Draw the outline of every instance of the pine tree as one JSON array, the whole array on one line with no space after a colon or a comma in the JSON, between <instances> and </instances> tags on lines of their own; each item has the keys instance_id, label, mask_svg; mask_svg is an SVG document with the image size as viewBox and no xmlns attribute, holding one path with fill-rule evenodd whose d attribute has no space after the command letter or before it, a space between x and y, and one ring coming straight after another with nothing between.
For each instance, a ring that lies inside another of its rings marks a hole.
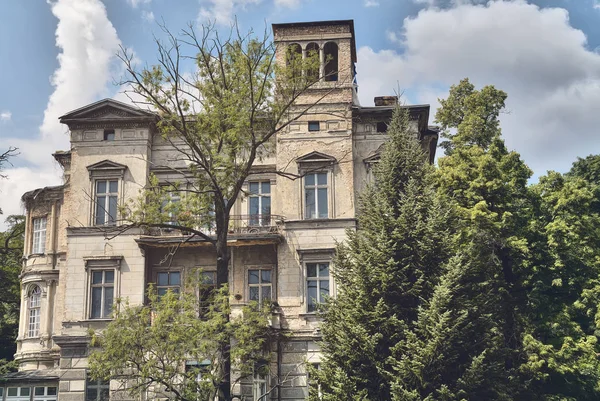
<instances>
[{"instance_id":1,"label":"pine tree","mask_svg":"<svg viewBox=\"0 0 600 401\"><path fill-rule=\"evenodd\" d=\"M443 205L437 201L432 170L414 132L410 130L407 112L397 107L388 130L389 137L375 173L376 182L361 195L358 219L358 231L348 233L348 242L338 247L333 273L338 287L338 297L330 301L323 312L324 322L322 327L324 359L320 371L312 372L320 386L312 386L311 399L330 400L390 400L393 375L389 359L393 346L403 339L409 324L416 319L421 301L431 296L440 272L439 268L447 258L449 233L446 227L448 214Z\"/></svg>"}]
</instances>

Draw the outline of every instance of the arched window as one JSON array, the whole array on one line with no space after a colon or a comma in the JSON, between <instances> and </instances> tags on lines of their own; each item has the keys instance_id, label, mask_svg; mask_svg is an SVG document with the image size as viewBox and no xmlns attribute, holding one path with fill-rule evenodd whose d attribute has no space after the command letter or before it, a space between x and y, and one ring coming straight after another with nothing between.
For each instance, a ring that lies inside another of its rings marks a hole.
<instances>
[{"instance_id":1,"label":"arched window","mask_svg":"<svg viewBox=\"0 0 600 401\"><path fill-rule=\"evenodd\" d=\"M35 285L30 289L28 297L28 326L27 337L36 337L39 335L40 327L40 320L41 290L39 286Z\"/></svg>"},{"instance_id":2,"label":"arched window","mask_svg":"<svg viewBox=\"0 0 600 401\"><path fill-rule=\"evenodd\" d=\"M286 66L291 69L290 76L294 78L302 76L301 68L302 70L302 50L300 45L296 43L292 43L287 46L286 53Z\"/></svg>"},{"instance_id":3,"label":"arched window","mask_svg":"<svg viewBox=\"0 0 600 401\"><path fill-rule=\"evenodd\" d=\"M306 45L306 57L308 58L309 66L306 72L306 77L311 81L317 81L319 78L320 62L319 47L317 43L312 42Z\"/></svg>"},{"instance_id":4,"label":"arched window","mask_svg":"<svg viewBox=\"0 0 600 401\"><path fill-rule=\"evenodd\" d=\"M338 47L336 43L332 42L327 42L324 46L324 55L325 59L324 74L325 81L338 81Z\"/></svg>"}]
</instances>

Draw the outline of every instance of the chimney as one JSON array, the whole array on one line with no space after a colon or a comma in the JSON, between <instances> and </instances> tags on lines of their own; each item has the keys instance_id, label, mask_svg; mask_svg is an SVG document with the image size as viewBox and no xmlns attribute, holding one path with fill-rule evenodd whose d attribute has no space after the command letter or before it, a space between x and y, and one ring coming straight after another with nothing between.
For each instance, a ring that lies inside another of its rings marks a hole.
<instances>
[{"instance_id":1,"label":"chimney","mask_svg":"<svg viewBox=\"0 0 600 401\"><path fill-rule=\"evenodd\" d=\"M374 100L375 106L396 106L398 103L398 97L396 96L378 96L380 97L375 97Z\"/></svg>"}]
</instances>

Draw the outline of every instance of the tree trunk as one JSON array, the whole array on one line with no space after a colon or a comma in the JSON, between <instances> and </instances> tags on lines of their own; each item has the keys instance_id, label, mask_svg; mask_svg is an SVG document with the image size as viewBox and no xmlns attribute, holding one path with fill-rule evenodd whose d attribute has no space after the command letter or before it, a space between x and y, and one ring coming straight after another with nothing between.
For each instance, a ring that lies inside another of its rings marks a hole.
<instances>
[{"instance_id":1,"label":"tree trunk","mask_svg":"<svg viewBox=\"0 0 600 401\"><path fill-rule=\"evenodd\" d=\"M217 287L219 288L228 284L230 255L227 243L227 236L228 216L218 216L220 214L217 210L217 241L215 245L217 260ZM231 401L231 357L230 352L231 344L230 340L225 340L220 346L220 352L222 360L222 378L219 387L219 401ZM226 319L230 318L228 313ZM230 303L228 298L227 303Z\"/></svg>"}]
</instances>

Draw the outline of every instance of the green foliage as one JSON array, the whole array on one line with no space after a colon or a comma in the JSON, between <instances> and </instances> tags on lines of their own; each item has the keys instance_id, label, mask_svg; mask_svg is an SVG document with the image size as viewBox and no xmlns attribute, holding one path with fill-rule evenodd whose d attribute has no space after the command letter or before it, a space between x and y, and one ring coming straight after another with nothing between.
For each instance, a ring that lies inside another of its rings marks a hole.
<instances>
[{"instance_id":1,"label":"green foliage","mask_svg":"<svg viewBox=\"0 0 600 401\"><path fill-rule=\"evenodd\" d=\"M12 360L13 356L16 351L16 340L18 332L20 301L20 284L19 275L21 271L23 250L24 232L25 220L24 216L17 216L11 215L6 220L8 227L7 231L0 233L0 359Z\"/></svg>"},{"instance_id":2,"label":"green foliage","mask_svg":"<svg viewBox=\"0 0 600 401\"><path fill-rule=\"evenodd\" d=\"M329 302L323 312L325 323L322 328L325 357L320 370L312 372L323 394L319 396L316 385L311 388L311 400L376 400L391 399L392 367L390 360L392 347L404 338L410 322L417 318L417 306L433 292L442 262L447 258L449 233L444 224L449 218L444 206L438 200L433 185L432 170L414 132L410 131L407 112L398 107L388 128L390 139L386 144L378 167L375 172L376 184L368 188L360 198L359 231L348 231L349 241L339 246L335 262L334 276L339 290L336 299Z\"/></svg>"},{"instance_id":3,"label":"green foliage","mask_svg":"<svg viewBox=\"0 0 600 401\"><path fill-rule=\"evenodd\" d=\"M255 365L262 365L265 360L270 360L268 344L275 339L276 334L269 327L270 308L258 309L256 305L244 307L238 317L229 318L231 311L228 300L228 287L224 286L212 294L209 306L199 319L199 303L193 286L189 286L182 294L169 292L159 298L154 288L148 290L149 304L142 306L131 306L127 301L118 305L114 318L104 330L93 334L92 344L95 348L90 357L90 374L96 378L117 380L121 385L121 389L134 398L149 393L152 399L156 397L182 401L214 399L224 378L220 347L223 342L232 342L231 357L237 371L242 378L252 374ZM186 369L186 363L194 361L211 363L206 367L196 365Z\"/></svg>"}]
</instances>

